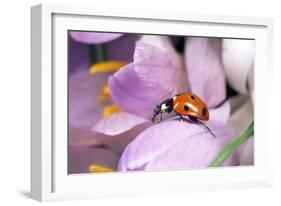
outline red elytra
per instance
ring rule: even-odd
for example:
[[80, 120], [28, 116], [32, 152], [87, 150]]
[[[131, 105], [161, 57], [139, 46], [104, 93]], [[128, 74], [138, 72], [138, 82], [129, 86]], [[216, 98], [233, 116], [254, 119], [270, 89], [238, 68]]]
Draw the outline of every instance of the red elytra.
[[209, 119], [209, 113], [208, 109], [206, 105], [197, 95], [190, 93], [182, 93], [182, 94], [174, 96], [173, 99], [173, 109], [175, 112], [185, 116], [191, 116], [198, 119], [206, 121], [210, 120]]

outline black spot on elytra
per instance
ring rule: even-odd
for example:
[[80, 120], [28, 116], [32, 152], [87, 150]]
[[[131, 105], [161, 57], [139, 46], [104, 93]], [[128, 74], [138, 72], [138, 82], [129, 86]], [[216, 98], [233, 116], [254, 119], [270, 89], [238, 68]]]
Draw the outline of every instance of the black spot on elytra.
[[196, 98], [192, 95], [191, 94], [191, 99], [195, 100], [194, 99]]
[[187, 111], [189, 110], [189, 107], [186, 105], [184, 105], [184, 110]]
[[206, 108], [203, 108], [202, 110], [202, 114], [203, 116], [206, 115]]

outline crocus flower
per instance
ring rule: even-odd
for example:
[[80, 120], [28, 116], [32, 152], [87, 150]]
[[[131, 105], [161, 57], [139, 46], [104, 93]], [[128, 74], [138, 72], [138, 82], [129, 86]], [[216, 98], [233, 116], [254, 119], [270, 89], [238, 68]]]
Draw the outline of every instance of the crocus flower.
[[[122, 125], [129, 121], [132, 128], [134, 121], [136, 126], [146, 121], [135, 121], [133, 119], [141, 117], [145, 119], [150, 118], [154, 107], [162, 101], [178, 93], [186, 91], [192, 91], [203, 99], [210, 109], [210, 120], [207, 124], [214, 132], [218, 137], [214, 140], [211, 134], [197, 124], [189, 122], [181, 122], [177, 119], [167, 121], [149, 127], [145, 130], [130, 143], [125, 150], [119, 162], [118, 169], [122, 171], [135, 170], [176, 169], [206, 167], [222, 147], [234, 137], [239, 132], [234, 129], [227, 122], [229, 115], [229, 107], [228, 102], [222, 105], [220, 104], [226, 99], [226, 82], [223, 68], [221, 60], [221, 43], [219, 39], [201, 38], [188, 38], [186, 43], [184, 60], [174, 49], [168, 39], [164, 37], [146, 36], [137, 42], [134, 57], [134, 62], [126, 66], [112, 76], [109, 80], [109, 84], [112, 98], [115, 103], [125, 111], [136, 116], [129, 118], [114, 123], [118, 125]], [[93, 127], [96, 131], [108, 133], [110, 129], [104, 131], [103, 128], [109, 128], [104, 120], [99, 127]], [[235, 154], [224, 164], [229, 165], [234, 165], [238, 164], [237, 155]], [[192, 148], [197, 148], [196, 152]], [[183, 156], [178, 156], [180, 152]]]
[[[136, 36], [123, 36], [114, 34], [110, 36], [112, 34], [89, 32], [90, 33], [77, 34], [77, 32], [70, 32], [69, 46], [70, 50], [69, 55], [69, 155], [68, 173], [82, 173], [89, 172], [90, 165], [100, 165], [101, 167], [92, 168], [99, 170], [102, 168], [111, 168], [116, 169], [120, 154], [118, 150], [122, 145], [124, 143], [116, 144], [112, 143], [115, 147], [108, 146], [110, 141], [108, 137], [106, 141], [100, 141], [101, 138], [99, 134], [93, 134], [91, 131], [91, 127], [103, 117], [102, 111], [112, 104], [110, 100], [104, 101], [100, 101], [100, 97], [111, 71], [92, 73], [94, 72], [88, 71], [94, 66], [91, 66], [90, 49], [88, 44], [97, 45], [104, 43], [109, 50], [107, 57], [109, 60], [120, 61], [131, 61]], [[118, 48], [126, 52], [116, 52]], [[123, 142], [129, 141], [125, 137]], [[126, 45], [126, 50], [124, 49], [124, 45]], [[83, 44], [86, 40], [87, 44]]]
[[[85, 119], [78, 111], [76, 116], [81, 117], [78, 123], [83, 122], [87, 124], [86, 128], [82, 124], [72, 132], [73, 136], [71, 139], [74, 145], [80, 145], [79, 149], [75, 148], [70, 155], [72, 160], [71, 165], [76, 166], [72, 170], [76, 172], [85, 171], [90, 162], [99, 163], [105, 161], [102, 165], [112, 168], [116, 168], [120, 153], [123, 153], [118, 166], [119, 171], [138, 170], [157, 170], [199, 168], [206, 167], [226, 144], [242, 130], [246, 127], [245, 122], [241, 123], [240, 119], [244, 112], [251, 120], [252, 114], [250, 108], [252, 104], [246, 98], [239, 96], [224, 102], [226, 95], [226, 86], [225, 71], [228, 82], [230, 70], [224, 69], [228, 64], [224, 55], [221, 59], [221, 54], [225, 52], [227, 48], [223, 40], [223, 52], [221, 46], [221, 40], [206, 38], [187, 38], [184, 55], [177, 53], [168, 37], [144, 36], [136, 45], [133, 62], [118, 70], [109, 80], [109, 89], [113, 102], [121, 108], [122, 112], [115, 113], [100, 120], [88, 121], [97, 116], [86, 112], [98, 107], [90, 107], [91, 101], [95, 105], [90, 93], [92, 87], [93, 94], [97, 87], [89, 80], [93, 87], [84, 86], [88, 89], [88, 95], [85, 89], [85, 105], [90, 105], [79, 109], [85, 111]], [[153, 108], [163, 100], [171, 97], [175, 94], [186, 91], [190, 91], [201, 97], [206, 103], [210, 111], [210, 120], [205, 124], [217, 135], [215, 139], [203, 126], [190, 122], [181, 122], [175, 118], [167, 120], [156, 125], [152, 125], [150, 121]], [[247, 145], [242, 147], [226, 161], [224, 165], [238, 165], [248, 161], [243, 158], [254, 153], [247, 149]], [[249, 79], [249, 87], [254, 88], [249, 74], [245, 77]], [[82, 100], [77, 91], [77, 102]], [[94, 133], [88, 129], [93, 125]], [[91, 147], [98, 144], [100, 147]], [[238, 83], [245, 81], [244, 75], [243, 80]], [[124, 37], [115, 37], [119, 39]]]

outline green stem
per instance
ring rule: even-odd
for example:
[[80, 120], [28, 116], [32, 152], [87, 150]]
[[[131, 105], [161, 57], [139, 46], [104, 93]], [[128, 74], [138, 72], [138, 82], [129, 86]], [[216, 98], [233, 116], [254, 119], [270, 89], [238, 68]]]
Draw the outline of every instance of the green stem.
[[248, 127], [247, 129], [246, 129], [237, 137], [224, 147], [213, 161], [209, 166], [210, 167], [217, 167], [223, 165], [224, 161], [229, 158], [238, 147], [251, 137], [254, 133], [254, 122], [252, 122]]
[[91, 62], [92, 64], [104, 61], [107, 59], [106, 45], [104, 44], [92, 44], [94, 45], [89, 45], [90, 51], [90, 57], [92, 62]]

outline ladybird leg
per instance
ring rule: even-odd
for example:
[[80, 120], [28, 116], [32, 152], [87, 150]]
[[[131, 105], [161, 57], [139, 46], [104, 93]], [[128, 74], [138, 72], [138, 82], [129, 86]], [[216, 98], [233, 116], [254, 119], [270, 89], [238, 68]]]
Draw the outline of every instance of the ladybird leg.
[[158, 114], [155, 122], [158, 123], [160, 122], [161, 114], [161, 112], [159, 116]]
[[198, 122], [198, 118], [194, 117], [195, 116], [188, 115], [189, 119], [194, 122], [197, 123]]
[[183, 122], [185, 121], [185, 120], [182, 115], [178, 113], [178, 114]]
[[212, 136], [216, 138], [216, 135], [212, 132], [210, 128], [202, 122], [200, 121], [197, 122], [199, 123], [204, 127], [210, 132]]
[[216, 138], [216, 136], [211, 130], [211, 129], [202, 122], [199, 120], [197, 120], [199, 119], [193, 116], [191, 116], [189, 115], [190, 120], [196, 123], [198, 123], [207, 129], [211, 134], [213, 136]]
[[160, 116], [160, 120], [161, 122], [163, 118], [162, 113], [161, 111]]
[[156, 114], [154, 113], [151, 120], [152, 120], [153, 123], [157, 123], [158, 119], [158, 114]]
[[156, 117], [153, 117], [153, 123], [157, 123], [158, 121], [158, 116], [154, 116]]
[[207, 129], [211, 134], [215, 139], [216, 137], [216, 135], [212, 132], [210, 128], [204, 124], [202, 124], [206, 129], [207, 127]]
[[154, 114], [151, 119], [152, 123], [156, 122], [155, 121], [156, 116]]

